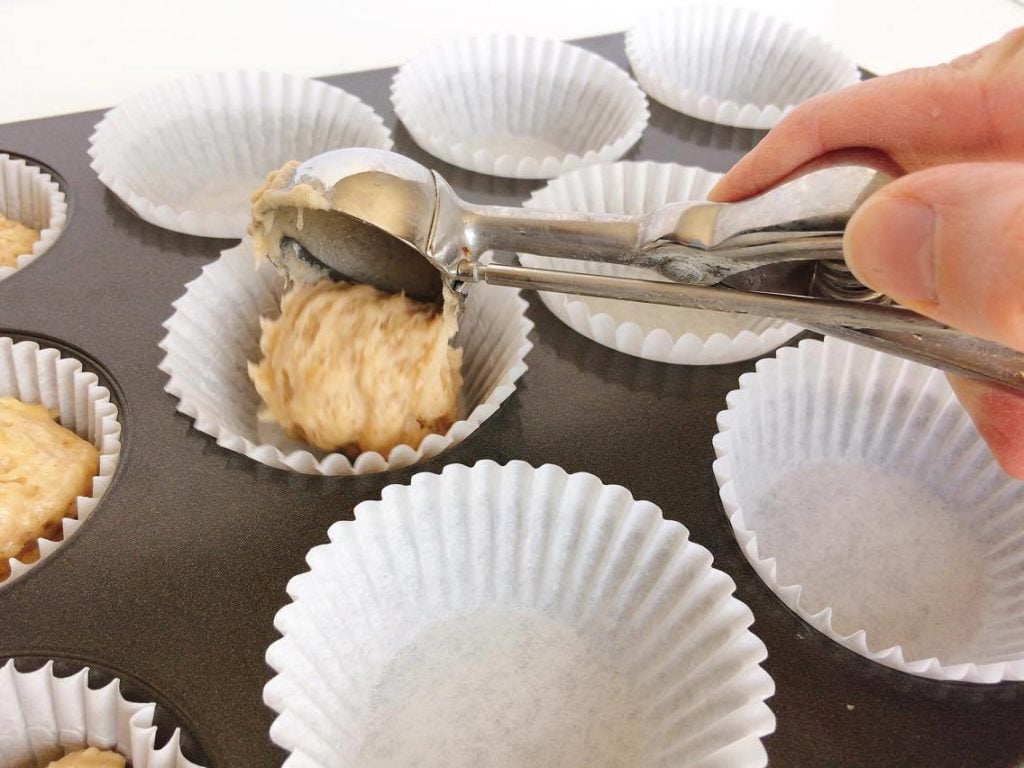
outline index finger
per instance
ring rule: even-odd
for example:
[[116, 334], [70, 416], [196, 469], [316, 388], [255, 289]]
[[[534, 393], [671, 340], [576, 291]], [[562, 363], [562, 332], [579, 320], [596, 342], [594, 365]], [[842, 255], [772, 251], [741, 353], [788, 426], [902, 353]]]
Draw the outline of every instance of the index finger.
[[979, 51], [943, 66], [909, 70], [816, 97], [796, 108], [713, 188], [709, 198], [720, 201], [741, 200], [776, 184], [811, 161], [843, 151], [864, 150], [883, 155], [906, 173], [952, 162], [996, 160], [1024, 160], [1024, 133], [1018, 127], [1024, 124], [1024, 27]]

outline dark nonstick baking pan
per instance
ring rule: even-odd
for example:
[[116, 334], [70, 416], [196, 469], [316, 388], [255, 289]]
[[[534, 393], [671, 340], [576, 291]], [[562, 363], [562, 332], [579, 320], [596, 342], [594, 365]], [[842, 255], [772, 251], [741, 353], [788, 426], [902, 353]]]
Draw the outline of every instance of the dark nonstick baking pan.
[[[108, 383], [121, 410], [124, 450], [116, 478], [94, 514], [54, 556], [0, 591], [0, 657], [57, 658], [122, 675], [160, 704], [165, 722], [185, 727], [189, 751], [212, 767], [279, 765], [286, 755], [268, 740], [272, 712], [262, 703], [262, 689], [273, 673], [263, 660], [289, 577], [307, 569], [303, 558], [337, 519], [351, 519], [355, 504], [420, 471], [439, 471], [444, 464], [517, 459], [594, 473], [607, 483], [621, 484], [683, 523], [738, 585], [737, 594], [755, 613], [753, 631], [765, 641], [777, 690], [768, 703], [778, 718], [777, 731], [765, 740], [772, 766], [1012, 766], [1024, 763], [1024, 684], [968, 685], [919, 679], [879, 666], [833, 643], [794, 615], [758, 578], [741, 553], [720, 505], [712, 470], [715, 417], [749, 363], [712, 367], [658, 365], [611, 351], [566, 328], [532, 295], [528, 315], [536, 323], [527, 371], [514, 395], [467, 440], [432, 460], [401, 471], [351, 478], [313, 477], [272, 469], [219, 447], [178, 411], [160, 370], [162, 327], [185, 284], [232, 242], [203, 239], [163, 231], [140, 220], [101, 184], [89, 166], [88, 140], [100, 111], [0, 126], [0, 149], [52, 167], [63, 183], [71, 205], [67, 229], [50, 251], [0, 285], [0, 334], [32, 338], [80, 357]], [[670, 161], [724, 171], [757, 142], [762, 133], [701, 123], [651, 102], [651, 125], [627, 159]], [[370, 103], [393, 129], [397, 149], [440, 171], [468, 201], [519, 204], [542, 183], [481, 176], [446, 165], [419, 150], [396, 119], [388, 98], [391, 69], [326, 78]], [[621, 35], [586, 40], [581, 44], [626, 67]]]

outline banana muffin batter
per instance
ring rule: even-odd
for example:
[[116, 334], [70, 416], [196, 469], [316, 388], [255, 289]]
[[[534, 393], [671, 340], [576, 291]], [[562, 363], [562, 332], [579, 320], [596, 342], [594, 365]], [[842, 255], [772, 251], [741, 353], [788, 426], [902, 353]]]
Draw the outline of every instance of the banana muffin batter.
[[[279, 423], [289, 435], [326, 451], [342, 451], [351, 458], [364, 451], [376, 451], [385, 456], [397, 445], [417, 446], [428, 433], [445, 433], [457, 418], [457, 401], [461, 383], [461, 351], [450, 346], [457, 329], [458, 300], [447, 295], [442, 306], [418, 301], [401, 294], [387, 294], [370, 286], [333, 282], [312, 269], [305, 275], [291, 270], [288, 274], [298, 281], [284, 294], [278, 319], [262, 319], [261, 362], [249, 364], [249, 375], [265, 405], [259, 417]], [[287, 187], [295, 162], [270, 175], [266, 184], [253, 195], [253, 222], [250, 232], [257, 257], [275, 259], [281, 238], [281, 221], [288, 221], [301, 230], [309, 210], [328, 211], [328, 201], [310, 186]]]
[[1, 397], [0, 402], [0, 578], [7, 575], [8, 559], [16, 557], [31, 558], [36, 538], [54, 536], [59, 530], [61, 520], [67, 516], [77, 496], [91, 493], [92, 481], [99, 468], [99, 453], [92, 444], [57, 423], [45, 406], [25, 404], [15, 398]]
[[83, 750], [77, 750], [56, 761], [50, 762], [47, 768], [125, 768], [126, 764], [125, 758], [117, 752], [101, 750], [91, 747]]
[[0, 215], [0, 267], [15, 267], [19, 256], [31, 253], [35, 242], [39, 240], [41, 234], [36, 230]]

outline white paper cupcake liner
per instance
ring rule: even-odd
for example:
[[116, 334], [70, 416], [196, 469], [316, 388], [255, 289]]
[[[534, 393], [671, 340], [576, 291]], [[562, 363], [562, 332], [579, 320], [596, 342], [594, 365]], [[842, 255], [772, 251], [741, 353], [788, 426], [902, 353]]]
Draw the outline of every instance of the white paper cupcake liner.
[[218, 444], [267, 465], [309, 474], [338, 475], [368, 474], [407, 466], [436, 455], [467, 438], [515, 389], [516, 382], [527, 369], [524, 360], [532, 345], [527, 337], [534, 324], [525, 317], [527, 303], [512, 289], [476, 285], [467, 300], [455, 343], [463, 349], [463, 383], [459, 405], [459, 420], [444, 434], [428, 434], [418, 446], [399, 445], [386, 457], [376, 452], [364, 452], [351, 461], [342, 453], [325, 453], [286, 436], [279, 427], [256, 418], [262, 403], [247, 374], [247, 362], [261, 359], [259, 316], [277, 314], [284, 283], [269, 261], [254, 269], [255, 258], [247, 240], [240, 245], [225, 252], [186, 287], [186, 293], [174, 303], [174, 313], [164, 325], [168, 332], [159, 345], [167, 354], [159, 367], [170, 377], [165, 389], [179, 399], [178, 410], [195, 419], [195, 428], [215, 438]]
[[310, 571], [293, 578], [287, 588], [293, 602], [279, 611], [274, 624], [283, 637], [268, 648], [267, 661], [278, 673], [264, 688], [264, 701], [279, 713], [270, 730], [272, 740], [291, 753], [285, 766], [361, 767], [386, 765], [645, 766], [763, 766], [767, 759], [760, 738], [774, 729], [774, 717], [764, 701], [775, 692], [772, 680], [759, 665], [767, 656], [763, 643], [749, 631], [754, 616], [733, 594], [734, 582], [711, 566], [711, 553], [691, 541], [684, 526], [664, 520], [658, 508], [588, 474], [568, 474], [558, 467], [484, 461], [472, 466], [450, 465], [440, 474], [417, 474], [408, 485], [385, 487], [380, 501], [365, 501], [355, 509], [355, 522], [338, 522], [329, 529], [330, 543], [309, 551]]
[[92, 166], [103, 183], [143, 219], [163, 228], [194, 235], [228, 238], [242, 237], [250, 220], [249, 197], [264, 181], [267, 174], [290, 160], [303, 160], [331, 149], [346, 147], [392, 148], [391, 138], [380, 117], [367, 104], [339, 88], [303, 78], [268, 72], [230, 72], [192, 76], [138, 93], [107, 113], [90, 139]]
[[550, 178], [575, 167], [618, 159], [640, 138], [649, 118], [646, 99], [637, 84], [619, 67], [593, 53], [558, 41], [505, 35], [461, 39], [421, 54], [400, 68], [391, 86], [394, 109], [419, 147], [451, 164], [480, 173], [524, 179]]
[[181, 754], [180, 732], [176, 731], [163, 747], [156, 748], [157, 729], [153, 723], [155, 704], [126, 701], [116, 678], [99, 689], [89, 688], [87, 667], [68, 677], [59, 677], [54, 673], [52, 661], [36, 671], [19, 672], [9, 660], [0, 670], [0, 768], [42, 768], [65, 754], [65, 749], [90, 747], [119, 752], [129, 760], [132, 768], [199, 768]]
[[[803, 330], [799, 326], [774, 319], [547, 292], [538, 292], [542, 301], [561, 321], [589, 339], [626, 354], [663, 363], [706, 365], [729, 363], [756, 357], [781, 345]], [[670, 203], [704, 198], [721, 175], [697, 167], [653, 162], [622, 162], [583, 168], [563, 175], [534, 193], [523, 207], [568, 212], [644, 214]], [[654, 271], [618, 265], [542, 257], [530, 254], [518, 254], [523, 266], [653, 280], [663, 279]]]
[[93, 479], [91, 496], [78, 496], [71, 513], [62, 521], [62, 536], [57, 540], [38, 538], [39, 558], [31, 564], [14, 559], [8, 560], [12, 574], [2, 584], [19, 577], [51, 555], [65, 541], [73, 535], [94, 510], [108, 487], [120, 459], [120, 427], [117, 408], [111, 401], [109, 390], [99, 384], [96, 374], [83, 371], [81, 361], [62, 356], [55, 348], [42, 348], [33, 341], [16, 342], [6, 337], [0, 337], [0, 397], [13, 397], [30, 404], [40, 404], [58, 413], [60, 424], [96, 446], [100, 455], [98, 475]]
[[44, 253], [51, 247], [63, 230], [67, 219], [67, 206], [64, 194], [52, 177], [37, 166], [29, 164], [23, 159], [0, 153], [0, 215], [39, 231], [39, 239], [33, 244], [31, 252], [18, 256], [14, 267], [0, 265], [0, 281], [26, 266]]
[[750, 9], [711, 4], [693, 3], [652, 14], [626, 33], [626, 50], [634, 75], [648, 95], [675, 110], [700, 119], [737, 127], [763, 129], [772, 128], [792, 107], [816, 95], [856, 83], [859, 79], [858, 67], [838, 49], [800, 27]]
[[894, 669], [928, 678], [986, 683], [1024, 678], [1024, 484], [1003, 474], [939, 371], [829, 338], [824, 343], [809, 340], [758, 363], [756, 373], [743, 375], [719, 417], [715, 468], [724, 507], [743, 552], [767, 585], [794, 611], [824, 634], [859, 654]]

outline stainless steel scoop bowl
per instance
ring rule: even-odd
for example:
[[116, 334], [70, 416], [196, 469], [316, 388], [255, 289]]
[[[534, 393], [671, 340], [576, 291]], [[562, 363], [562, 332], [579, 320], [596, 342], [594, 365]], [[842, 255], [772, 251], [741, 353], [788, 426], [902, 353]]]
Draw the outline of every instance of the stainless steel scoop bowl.
[[[427, 301], [438, 301], [446, 287], [460, 295], [474, 282], [777, 317], [951, 371], [1024, 389], [1024, 355], [996, 344], [965, 335], [902, 307], [811, 295], [816, 263], [842, 266], [842, 232], [857, 206], [890, 178], [868, 167], [849, 166], [820, 169], [796, 178], [750, 200], [729, 204], [695, 201], [670, 204], [643, 216], [564, 213], [470, 204], [460, 199], [440, 175], [401, 155], [376, 149], [342, 149], [318, 155], [294, 169], [291, 186], [308, 185], [326, 198], [332, 211], [302, 212], [301, 227], [285, 213], [280, 254], [270, 255], [280, 269], [293, 278], [311, 274], [362, 283]], [[480, 256], [491, 250], [524, 252], [567, 259], [616, 263], [652, 270], [648, 280], [480, 263]]]

